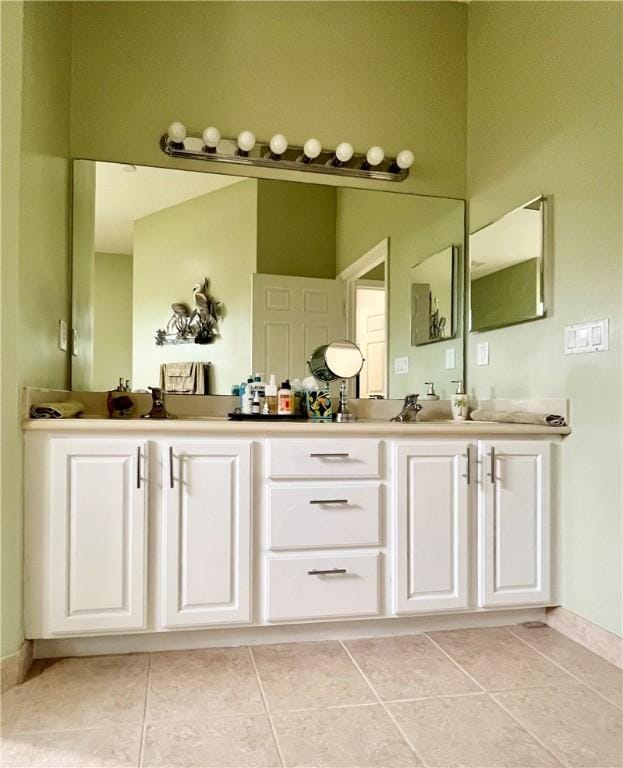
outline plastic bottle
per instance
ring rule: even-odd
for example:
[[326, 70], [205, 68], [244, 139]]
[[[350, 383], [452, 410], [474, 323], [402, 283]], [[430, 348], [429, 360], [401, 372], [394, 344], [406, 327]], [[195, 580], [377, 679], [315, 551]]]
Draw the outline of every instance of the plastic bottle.
[[253, 397], [253, 378], [249, 377], [243, 391], [241, 403], [241, 409], [243, 414], [251, 414], [251, 409]]
[[268, 407], [267, 413], [272, 414], [278, 414], [278, 391], [276, 383], [275, 374], [270, 374], [269, 383], [266, 385], [265, 390], [266, 403]]
[[281, 387], [278, 392], [278, 415], [292, 415], [292, 393], [289, 380], [287, 378], [286, 381], [282, 383]]
[[251, 412], [254, 415], [258, 415], [261, 413], [260, 392], [259, 388], [254, 388], [252, 397]]

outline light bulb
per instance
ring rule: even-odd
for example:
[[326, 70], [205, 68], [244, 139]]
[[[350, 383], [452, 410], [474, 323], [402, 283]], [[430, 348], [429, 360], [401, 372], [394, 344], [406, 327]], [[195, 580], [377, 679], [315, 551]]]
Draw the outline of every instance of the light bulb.
[[252, 150], [255, 145], [256, 141], [255, 135], [251, 131], [245, 130], [240, 133], [237, 138], [237, 142], [240, 154], [244, 153], [245, 155]]
[[318, 140], [314, 138], [309, 138], [305, 143], [303, 148], [304, 152], [304, 162], [308, 162], [315, 159], [321, 154], [322, 150], [322, 145]]
[[278, 157], [284, 154], [288, 147], [288, 140], [284, 135], [280, 134], [275, 134], [271, 139], [269, 144], [271, 152], [274, 157]]
[[346, 142], [342, 142], [336, 147], [335, 154], [336, 157], [339, 162], [344, 163], [348, 162], [352, 157], [354, 153], [353, 147], [350, 143]]
[[220, 131], [216, 127], [210, 126], [203, 131], [202, 136], [204, 144], [205, 149], [209, 152], [214, 152], [220, 143], [221, 137]]
[[171, 142], [175, 144], [183, 144], [185, 138], [187, 134], [185, 126], [181, 122], [175, 121], [170, 124], [168, 128], [168, 137]]
[[383, 161], [384, 157], [384, 151], [381, 147], [377, 146], [372, 146], [368, 151], [366, 157], [367, 165], [373, 167], [379, 165]]
[[408, 150], [402, 150], [397, 154], [395, 162], [399, 169], [405, 170], [409, 168], [413, 165], [414, 159], [414, 155], [412, 151]]

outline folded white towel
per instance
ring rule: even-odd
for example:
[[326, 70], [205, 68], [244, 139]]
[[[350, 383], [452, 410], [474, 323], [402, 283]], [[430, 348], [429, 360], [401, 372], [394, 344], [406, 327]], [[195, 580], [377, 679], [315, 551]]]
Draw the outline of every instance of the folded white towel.
[[543, 414], [520, 411], [498, 411], [483, 409], [475, 409], [470, 416], [471, 420], [480, 421], [527, 424], [534, 424], [555, 427], [562, 427], [567, 425], [563, 416], [554, 414]]
[[81, 403], [77, 401], [66, 401], [62, 402], [49, 402], [31, 406], [30, 416], [34, 419], [48, 419], [52, 418], [56, 419], [77, 417], [84, 412], [85, 406]]

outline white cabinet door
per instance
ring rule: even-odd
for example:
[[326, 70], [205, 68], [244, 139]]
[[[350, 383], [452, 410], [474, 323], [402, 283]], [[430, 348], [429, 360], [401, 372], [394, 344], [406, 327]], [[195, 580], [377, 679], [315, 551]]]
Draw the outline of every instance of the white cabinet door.
[[215, 440], [187, 442], [169, 442], [165, 444], [165, 503], [163, 527], [163, 574], [164, 626], [171, 627], [250, 621], [251, 499], [251, 441], [221, 442]]
[[449, 442], [440, 443], [423, 443], [398, 444], [395, 451], [394, 480], [395, 484], [396, 519], [395, 574], [394, 585], [396, 613], [430, 612], [466, 608], [469, 602], [468, 586], [469, 500], [471, 482], [476, 480], [472, 459], [472, 446], [465, 442]]
[[92, 632], [141, 629], [145, 626], [146, 556], [146, 494], [147, 443], [142, 440], [100, 439], [91, 440], [55, 439], [51, 443], [52, 459], [50, 521], [50, 591], [49, 612], [51, 633]]
[[520, 604], [545, 603], [550, 600], [550, 479], [549, 472], [551, 445], [545, 442], [498, 441], [480, 443], [480, 460], [483, 468], [479, 498], [479, 604], [484, 607]]

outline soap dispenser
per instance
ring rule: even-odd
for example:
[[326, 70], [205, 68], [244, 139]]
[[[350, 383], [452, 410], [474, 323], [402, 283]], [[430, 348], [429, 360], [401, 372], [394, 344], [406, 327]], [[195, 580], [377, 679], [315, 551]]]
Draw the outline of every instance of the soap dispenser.
[[463, 382], [462, 380], [452, 380], [452, 383], [457, 385], [455, 393], [451, 397], [451, 404], [452, 416], [454, 420], [466, 420], [469, 412], [469, 400], [465, 392]]
[[439, 396], [435, 393], [434, 386], [434, 382], [425, 382], [428, 388], [426, 395], [420, 396], [420, 400], [431, 401], [439, 401]]

